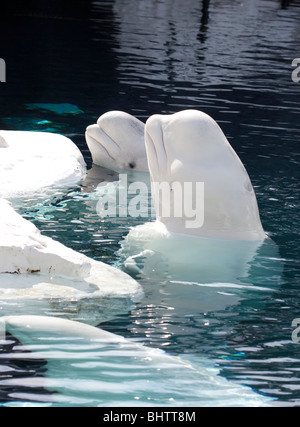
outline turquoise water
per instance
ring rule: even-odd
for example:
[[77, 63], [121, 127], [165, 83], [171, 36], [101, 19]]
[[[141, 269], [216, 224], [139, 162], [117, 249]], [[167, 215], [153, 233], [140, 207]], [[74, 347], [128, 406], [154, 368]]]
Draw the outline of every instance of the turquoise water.
[[[243, 287], [224, 287], [224, 283], [211, 288], [201, 275], [191, 277], [183, 268], [179, 280], [173, 272], [159, 267], [145, 276], [128, 270], [143, 286], [146, 297], [135, 305], [114, 307], [114, 317], [108, 316], [113, 303], [108, 301], [108, 310], [103, 312], [101, 327], [106, 330], [166, 351], [170, 355], [183, 357], [200, 368], [204, 357], [219, 368], [222, 377], [250, 387], [257, 393], [274, 399], [276, 405], [300, 405], [300, 346], [292, 342], [292, 321], [300, 316], [298, 294], [299, 278], [299, 189], [300, 85], [292, 82], [292, 60], [300, 55], [300, 2], [292, 0], [284, 9], [279, 1], [255, 0], [243, 3], [237, 0], [185, 1], [174, 0], [148, 1], [117, 0], [102, 2], [79, 2], [75, 10], [69, 1], [32, 12], [22, 3], [3, 14], [0, 32], [5, 31], [7, 41], [0, 54], [7, 62], [7, 84], [0, 86], [0, 129], [58, 131], [73, 139], [82, 150], [90, 168], [91, 159], [84, 141], [84, 129], [103, 113], [112, 109], [124, 110], [144, 121], [153, 113], [171, 113], [188, 108], [201, 109], [217, 120], [248, 170], [257, 194], [263, 226], [276, 245], [276, 252], [268, 253], [261, 250], [251, 262], [251, 271], [242, 277]], [[96, 213], [97, 196], [90, 186], [74, 189], [53, 204], [22, 209], [22, 213], [47, 235], [89, 256], [124, 269], [121, 243], [132, 227], [147, 222], [148, 218], [121, 218], [103, 222]], [[23, 352], [11, 342], [1, 347], [0, 398], [5, 404], [52, 400], [42, 381], [29, 382], [24, 379], [48, 377], [44, 358], [33, 360], [16, 355]], [[54, 305], [50, 314], [77, 319], [76, 306]], [[77, 398], [85, 399], [87, 389], [78, 387]], [[101, 181], [108, 173], [110, 181], [114, 179], [111, 173], [101, 171]], [[22, 39], [13, 31], [22, 27]], [[200, 387], [199, 383], [190, 381], [188, 387]], [[129, 403], [133, 405], [137, 396], [129, 396]], [[6, 314], [7, 307], [1, 304], [2, 313]], [[86, 352], [86, 363], [92, 360]]]

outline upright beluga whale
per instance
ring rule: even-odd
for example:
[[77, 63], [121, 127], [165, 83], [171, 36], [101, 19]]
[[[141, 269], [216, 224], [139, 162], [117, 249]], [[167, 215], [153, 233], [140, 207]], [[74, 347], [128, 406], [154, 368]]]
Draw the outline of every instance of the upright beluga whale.
[[97, 123], [88, 127], [86, 131], [86, 141], [92, 155], [94, 164], [110, 169], [119, 171], [130, 170], [145, 172], [148, 171], [148, 165], [145, 146], [144, 135], [145, 125], [141, 121], [127, 113], [116, 111], [112, 111], [103, 115], [98, 119]]
[[[185, 356], [172, 356], [161, 350], [155, 349], [91, 326], [63, 319], [40, 316], [0, 316], [0, 344], [13, 343], [17, 339], [20, 344], [18, 350], [4, 355], [6, 363], [11, 361], [14, 369], [0, 379], [0, 385], [8, 390], [13, 390], [13, 404], [20, 407], [25, 404], [64, 407], [115, 407], [148, 406], [179, 407], [183, 406], [216, 407], [266, 407], [272, 404], [271, 399], [255, 393], [251, 389], [226, 380], [212, 362], [205, 358], [190, 360]], [[29, 377], [23, 370], [14, 376], [16, 361], [35, 362], [35, 370], [39, 360], [44, 362], [42, 374]], [[40, 388], [44, 389], [41, 395]]]
[[[255, 260], [260, 259], [278, 259], [278, 251], [276, 246], [266, 234], [262, 226], [256, 196], [246, 169], [216, 122], [206, 114], [199, 111], [190, 110], [171, 115], [154, 115], [147, 121], [145, 131], [146, 148], [150, 171], [157, 222], [149, 223], [133, 228], [123, 242], [120, 254], [127, 268], [151, 276], [156, 272], [164, 273], [169, 280], [196, 285], [221, 284], [227, 287], [249, 283]], [[193, 219], [190, 214], [197, 216], [197, 208], [202, 219], [198, 227], [190, 226]], [[263, 274], [269, 274], [271, 261], [266, 263]], [[200, 183], [200, 192], [194, 191]], [[186, 188], [193, 191], [184, 192]]]
[[[222, 239], [253, 241], [260, 241], [266, 238], [261, 222], [255, 193], [247, 172], [239, 158], [227, 140], [219, 125], [208, 115], [200, 111], [188, 110], [172, 115], [163, 116], [159, 115], [152, 116], [147, 122], [145, 131], [146, 147], [152, 183], [157, 185], [153, 185], [153, 196], [155, 201], [157, 218], [165, 225], [169, 232], [179, 233], [202, 237]], [[198, 205], [203, 211], [203, 220], [198, 228], [194, 227], [186, 213], [189, 202], [191, 206], [189, 210]], [[165, 182], [171, 187], [171, 195], [170, 200], [166, 199], [161, 187]], [[195, 192], [196, 184], [203, 184], [204, 191], [203, 200], [199, 201], [199, 193]], [[171, 203], [170, 215], [164, 216], [162, 211], [165, 203]], [[178, 195], [178, 191], [183, 192], [187, 183], [195, 189]], [[176, 216], [176, 211], [182, 213]]]

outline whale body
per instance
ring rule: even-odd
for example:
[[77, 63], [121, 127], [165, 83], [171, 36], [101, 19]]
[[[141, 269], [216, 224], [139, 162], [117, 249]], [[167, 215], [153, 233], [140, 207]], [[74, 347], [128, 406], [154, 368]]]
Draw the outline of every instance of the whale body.
[[94, 164], [110, 169], [118, 171], [130, 170], [139, 171], [148, 171], [148, 165], [145, 146], [144, 133], [145, 125], [136, 118], [126, 113], [118, 111], [112, 111], [103, 115], [98, 119], [97, 123], [88, 127], [86, 131], [86, 141], [92, 155]]
[[[156, 185], [152, 187], [156, 210], [157, 219], [164, 223], [169, 232], [179, 233], [202, 237], [233, 240], [260, 241], [267, 237], [262, 227], [255, 193], [246, 169], [229, 143], [221, 129], [213, 119], [202, 111], [188, 110], [168, 116], [156, 115], [151, 117], [146, 124], [146, 147], [152, 183], [166, 183], [172, 187], [188, 183], [192, 186], [202, 183], [204, 187], [203, 209], [203, 222], [199, 228], [188, 228], [189, 220], [186, 214], [186, 206], [175, 206], [183, 203], [182, 198], [175, 198], [175, 191], [171, 191], [171, 200], [166, 202], [171, 204], [171, 214], [167, 217], [161, 214], [161, 209], [166, 201]], [[186, 197], [193, 207], [197, 204], [197, 193], [193, 192]], [[182, 212], [182, 216], [173, 215], [176, 210]]]

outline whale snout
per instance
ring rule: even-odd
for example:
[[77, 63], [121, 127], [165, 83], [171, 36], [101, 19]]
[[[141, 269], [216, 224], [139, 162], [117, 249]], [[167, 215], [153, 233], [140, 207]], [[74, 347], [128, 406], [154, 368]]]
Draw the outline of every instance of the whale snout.
[[88, 140], [92, 140], [92, 139], [96, 141], [96, 142], [100, 142], [100, 132], [99, 126], [95, 124], [96, 125], [91, 125], [87, 127], [86, 132], [86, 137]]
[[149, 140], [151, 139], [155, 144], [157, 140], [158, 141], [162, 141], [161, 140], [163, 136], [162, 126], [162, 122], [163, 116], [159, 115], [153, 115], [147, 120], [146, 125], [145, 131], [146, 137], [146, 144], [147, 142], [147, 136]]
[[148, 155], [148, 161], [151, 174], [152, 172], [152, 177], [155, 176], [157, 180], [166, 173], [168, 164], [167, 152], [166, 150], [164, 133], [162, 127], [163, 123], [163, 116], [159, 115], [154, 115], [148, 119], [147, 124], [146, 122], [145, 137], [146, 147]]
[[86, 131], [86, 141], [92, 155], [93, 161], [94, 163], [104, 167], [111, 168], [114, 163], [121, 153], [120, 147], [116, 143], [115, 141], [110, 138], [110, 136], [105, 133], [102, 128], [99, 127], [97, 123], [88, 127]]

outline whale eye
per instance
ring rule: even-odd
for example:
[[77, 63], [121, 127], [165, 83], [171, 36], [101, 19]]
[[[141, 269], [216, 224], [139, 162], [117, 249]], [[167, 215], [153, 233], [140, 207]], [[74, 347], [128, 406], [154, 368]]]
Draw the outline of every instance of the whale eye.
[[136, 163], [134, 162], [133, 162], [129, 163], [130, 170], [131, 169], [135, 169], [136, 167]]
[[247, 181], [244, 185], [244, 186], [247, 192], [248, 191], [249, 193], [253, 192], [253, 187], [250, 181]]

